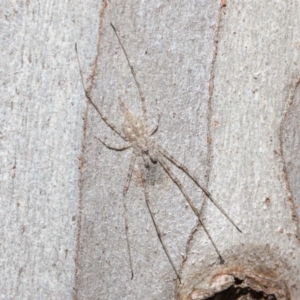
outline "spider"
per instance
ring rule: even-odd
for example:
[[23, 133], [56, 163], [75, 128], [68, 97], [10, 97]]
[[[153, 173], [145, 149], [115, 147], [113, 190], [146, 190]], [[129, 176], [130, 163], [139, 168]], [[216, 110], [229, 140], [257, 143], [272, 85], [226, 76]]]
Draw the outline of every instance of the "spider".
[[123, 123], [122, 130], [119, 130], [104, 114], [91, 98], [89, 91], [85, 88], [81, 66], [77, 50], [77, 44], [75, 44], [75, 49], [80, 72], [81, 79], [86, 98], [92, 105], [106, 124], [109, 127], [121, 138], [127, 143], [124, 147], [114, 147], [109, 145], [101, 139], [97, 138], [104, 146], [111, 150], [118, 151], [124, 151], [132, 147], [132, 152], [126, 181], [123, 190], [123, 204], [125, 215], [125, 230], [131, 275], [132, 280], [134, 276], [128, 230], [128, 221], [126, 215], [127, 208], [124, 200], [129, 188], [133, 171], [136, 164], [141, 175], [146, 205], [159, 240], [162, 247], [180, 283], [181, 281], [180, 276], [171, 257], [167, 248], [164, 243], [161, 232], [154, 217], [150, 204], [150, 199], [149, 190], [147, 182], [147, 173], [151, 163], [155, 164], [159, 163], [166, 173], [177, 186], [188, 203], [211, 242], [222, 264], [224, 261], [215, 243], [206, 227], [200, 217], [200, 213], [197, 209], [185, 190], [179, 179], [171, 170], [168, 164], [169, 162], [185, 173], [202, 191], [223, 214], [239, 232], [242, 232], [234, 222], [214, 199], [208, 190], [202, 186], [193, 174], [181, 163], [177, 161], [174, 157], [155, 141], [153, 137], [159, 127], [160, 114], [155, 125], [150, 131], [147, 125], [147, 112], [145, 98], [143, 94], [139, 83], [136, 78], [136, 74], [129, 60], [129, 58], [116, 29], [112, 23], [110, 23], [113, 30], [125, 56], [132, 75], [138, 90], [142, 108], [142, 119], [134, 115], [130, 112], [121, 98], [118, 99], [123, 116]]

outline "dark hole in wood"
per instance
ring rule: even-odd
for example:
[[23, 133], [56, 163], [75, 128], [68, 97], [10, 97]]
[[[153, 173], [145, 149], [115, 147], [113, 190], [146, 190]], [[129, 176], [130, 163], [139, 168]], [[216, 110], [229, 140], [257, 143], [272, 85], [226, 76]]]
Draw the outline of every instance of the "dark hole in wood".
[[231, 286], [227, 289], [215, 294], [215, 295], [209, 298], [206, 299], [209, 300], [277, 300], [273, 293], [268, 295], [261, 291], [256, 291], [252, 289], [249, 287], [243, 287], [239, 286], [241, 285], [243, 281], [238, 279], [235, 279], [235, 284]]

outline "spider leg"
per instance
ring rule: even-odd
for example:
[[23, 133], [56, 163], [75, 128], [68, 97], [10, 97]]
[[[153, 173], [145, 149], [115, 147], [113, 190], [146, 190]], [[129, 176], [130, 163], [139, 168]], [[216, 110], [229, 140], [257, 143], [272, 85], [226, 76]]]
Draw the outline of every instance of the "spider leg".
[[158, 160], [162, 167], [172, 180], [178, 187], [192, 209], [202, 227], [210, 240], [218, 255], [221, 263], [222, 265], [224, 262], [224, 260], [216, 246], [216, 245], [206, 227], [202, 221], [200, 217], [200, 213], [194, 205], [192, 201], [187, 194], [183, 188], [182, 184], [176, 176], [165, 162], [163, 158], [159, 154], [158, 159]]
[[127, 177], [124, 187], [123, 192], [123, 196], [125, 197], [129, 188], [132, 175], [133, 170], [135, 165], [136, 159], [136, 154], [137, 153], [133, 152], [131, 158], [128, 171], [127, 176]]
[[108, 120], [108, 119], [102, 112], [98, 107], [93, 101], [88, 90], [85, 88], [82, 71], [80, 62], [77, 49], [77, 45], [75, 42], [75, 47], [76, 55], [80, 73], [81, 81], [85, 94], [85, 95], [88, 100], [93, 106], [96, 110], [102, 119], [106, 124], [108, 126], [117, 134], [123, 139], [123, 140], [128, 141], [125, 135], [121, 134], [123, 133], [117, 129], [115, 125]]
[[[156, 123], [154, 127], [150, 132], [149, 136], [151, 136], [156, 133], [159, 127], [161, 115], [161, 113], [160, 111], [159, 113], [157, 109], [157, 115], [158, 115], [156, 121]], [[156, 101], [156, 109], [157, 107], [157, 99]]]
[[126, 182], [123, 190], [122, 199], [124, 211], [125, 231], [126, 236], [127, 248], [129, 258], [129, 262], [131, 271], [131, 278], [132, 280], [134, 276], [133, 269], [132, 260], [130, 244], [129, 239], [128, 227], [129, 229], [128, 222], [128, 212], [127, 207], [125, 201], [126, 194], [128, 190], [130, 183], [130, 182], [136, 159], [136, 155], [135, 152], [133, 152], [131, 158], [129, 168], [128, 170]]
[[154, 215], [151, 209], [150, 204], [150, 200], [149, 191], [147, 183], [144, 165], [143, 165], [141, 159], [138, 164], [139, 165], [139, 169], [141, 173], [142, 181], [144, 192], [146, 205], [149, 212], [154, 226], [159, 240], [168, 259], [180, 283], [181, 283], [181, 279], [168, 251], [165, 245], [164, 244], [162, 237], [162, 234], [155, 220]]
[[145, 100], [145, 96], [143, 94], [139, 83], [136, 78], [136, 74], [129, 60], [128, 54], [127, 53], [116, 30], [113, 24], [111, 23], [110, 22], [111, 27], [112, 27], [115, 34], [121, 47], [131, 71], [131, 73], [133, 77], [136, 84], [141, 102], [143, 114], [143, 116], [145, 124], [147, 124], [147, 112]]
[[95, 136], [95, 138], [99, 141], [106, 147], [111, 150], [118, 151], [123, 151], [129, 149], [131, 146], [131, 144], [128, 145], [123, 147], [118, 145], [119, 146], [112, 146], [103, 141], [99, 138]]
[[133, 279], [134, 275], [133, 271], [132, 260], [130, 244], [129, 240], [128, 225], [128, 216], [127, 218], [128, 212], [124, 197], [123, 195], [122, 199], [124, 211], [125, 230], [126, 237], [127, 249], [129, 258], [129, 262], [131, 273], [131, 279]]
[[126, 238], [127, 248], [129, 259], [129, 263], [131, 274], [131, 279], [133, 279], [133, 272], [132, 261], [130, 247], [129, 239], [128, 228], [128, 212], [127, 207], [125, 201], [125, 197], [123, 194], [122, 199], [124, 210], [124, 214], [125, 226], [125, 230]]
[[155, 144], [156, 147], [161, 154], [177, 167], [182, 170], [185, 174], [191, 178], [194, 182], [204, 193], [211, 201], [222, 213], [231, 223], [238, 231], [242, 233], [242, 232], [232, 219], [229, 216], [221, 206], [217, 202], [212, 196], [210, 192], [199, 183], [199, 182], [191, 173], [184, 165], [179, 162], [170, 154], [163, 148], [157, 144]]

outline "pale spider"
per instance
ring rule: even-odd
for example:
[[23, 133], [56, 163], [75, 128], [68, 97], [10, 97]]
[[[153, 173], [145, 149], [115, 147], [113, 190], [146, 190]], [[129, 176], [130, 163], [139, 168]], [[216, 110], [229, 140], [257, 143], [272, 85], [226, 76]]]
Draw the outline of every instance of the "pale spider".
[[91, 98], [90, 94], [85, 87], [76, 44], [75, 49], [79, 66], [81, 78], [86, 97], [96, 110], [104, 122], [120, 137], [128, 144], [124, 147], [114, 147], [97, 138], [103, 145], [109, 149], [117, 151], [123, 151], [133, 147], [133, 149], [126, 181], [123, 190], [123, 197], [122, 197], [125, 215], [125, 230], [131, 275], [131, 279], [133, 279], [133, 271], [131, 253], [128, 232], [128, 221], [126, 215], [127, 208], [124, 199], [128, 190], [134, 168], [137, 161], [139, 171], [141, 175], [145, 198], [147, 207], [149, 212], [159, 240], [170, 263], [180, 283], [181, 281], [180, 276], [163, 241], [161, 232], [156, 222], [150, 206], [150, 199], [146, 173], [149, 169], [150, 163], [159, 163], [170, 178], [178, 187], [199, 221], [211, 242], [219, 257], [221, 263], [225, 263], [211, 236], [200, 217], [200, 213], [195, 206], [183, 187], [176, 175], [172, 172], [167, 163], [168, 161], [184, 172], [203, 192], [233, 225], [240, 233], [241, 231], [231, 218], [230, 218], [219, 204], [215, 201], [210, 193], [199, 182], [184, 165], [179, 162], [170, 154], [166, 150], [156, 143], [152, 137], [159, 127], [159, 117], [156, 126], [151, 130], [147, 127], [147, 112], [145, 98], [141, 90], [139, 82], [137, 81], [135, 72], [130, 62], [126, 51], [114, 26], [110, 24], [116, 36], [128, 63], [140, 97], [143, 115], [142, 120], [135, 116], [128, 110], [123, 101], [119, 97], [119, 102], [124, 118], [122, 131], [116, 128], [103, 113]]

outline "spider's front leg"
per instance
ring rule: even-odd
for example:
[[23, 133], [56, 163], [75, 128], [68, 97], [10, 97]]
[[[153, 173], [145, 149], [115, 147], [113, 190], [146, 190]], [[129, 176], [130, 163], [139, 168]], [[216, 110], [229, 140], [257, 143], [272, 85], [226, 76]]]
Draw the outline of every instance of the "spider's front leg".
[[101, 118], [106, 124], [109, 127], [118, 135], [125, 141], [128, 141], [127, 137], [109, 120], [101, 110], [95, 103], [92, 98], [90, 94], [90, 90], [86, 89], [84, 82], [82, 70], [78, 54], [77, 47], [77, 43], [75, 43], [75, 50], [78, 64], [79, 68], [81, 81], [85, 95], [88, 100], [93, 106], [100, 116]]

